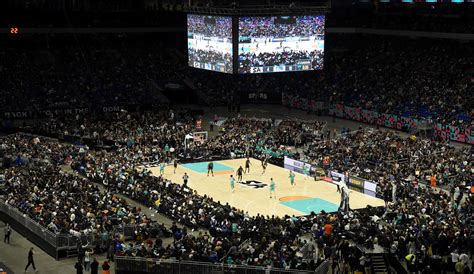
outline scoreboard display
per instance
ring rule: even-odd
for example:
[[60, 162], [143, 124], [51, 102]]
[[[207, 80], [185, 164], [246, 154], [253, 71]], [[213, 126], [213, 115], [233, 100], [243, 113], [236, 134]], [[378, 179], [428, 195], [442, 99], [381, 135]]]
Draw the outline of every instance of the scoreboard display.
[[188, 14], [187, 19], [188, 51], [188, 60], [189, 66], [209, 70], [220, 72], [229, 73], [233, 73], [232, 28], [232, 17], [228, 16], [213, 16], [192, 14]]
[[258, 17], [240, 17], [238, 23], [239, 27], [238, 48], [238, 73], [244, 74], [251, 73], [264, 73], [319, 70], [323, 69], [325, 24], [325, 16], [321, 15], [319, 16], [280, 16]]

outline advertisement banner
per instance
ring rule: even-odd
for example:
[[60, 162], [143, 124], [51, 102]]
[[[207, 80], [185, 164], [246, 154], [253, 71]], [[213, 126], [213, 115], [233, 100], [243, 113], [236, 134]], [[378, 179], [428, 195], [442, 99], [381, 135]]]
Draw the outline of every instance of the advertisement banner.
[[314, 174], [316, 168], [311, 166], [310, 164], [297, 160], [285, 156], [284, 159], [284, 168], [291, 170], [295, 172], [302, 173], [303, 175], [303, 167], [307, 167], [305, 168], [310, 171], [310, 174]]
[[355, 187], [361, 188], [364, 188], [364, 179], [359, 178], [351, 176], [350, 179], [349, 184]]
[[[336, 116], [365, 123], [374, 124], [394, 129], [401, 130], [417, 127], [420, 122], [417, 118], [399, 116], [394, 114], [380, 113], [370, 110], [363, 110], [359, 113], [357, 109], [356, 109], [339, 104], [331, 106], [330, 113], [334, 113]], [[434, 125], [434, 132], [435, 136], [463, 143], [474, 144], [474, 137], [469, 127], [461, 128], [457, 126], [445, 125], [438, 123]]]
[[3, 117], [6, 119], [15, 119], [36, 118], [40, 118], [48, 116], [54, 116], [52, 115], [59, 116], [71, 115], [82, 114], [86, 114], [90, 112], [89, 107], [79, 107], [75, 108], [67, 108], [49, 109], [37, 111], [9, 111], [3, 112]]
[[363, 189], [368, 191], [375, 192], [377, 184], [374, 182], [366, 180], [367, 179], [360, 178], [353, 176], [349, 176], [348, 182], [345, 174], [335, 171], [330, 171], [330, 176], [333, 182], [343, 182], [345, 183], [349, 186], [354, 187], [358, 189]]
[[97, 107], [93, 109], [86, 107], [62, 108], [50, 108], [41, 110], [33, 111], [6, 111], [0, 114], [5, 119], [19, 119], [40, 118], [44, 118], [54, 116], [70, 116], [80, 114], [87, 114], [95, 111], [96, 112], [108, 113], [113, 112], [119, 112], [127, 107], [123, 106], [119, 106], [107, 106]]
[[372, 196], [373, 197], [377, 197], [376, 194], [376, 192], [365, 189], [363, 189], [363, 193], [366, 195]]
[[321, 101], [311, 100], [305, 98], [301, 98], [293, 95], [283, 93], [282, 96], [282, 103], [284, 106], [288, 106], [294, 108], [306, 110], [317, 111], [330, 108], [329, 107], [329, 105], [325, 102]]
[[371, 192], [375, 192], [376, 190], [377, 183], [361, 178], [353, 176], [350, 176], [349, 185], [362, 189], [364, 189], [364, 193]]
[[345, 183], [345, 175], [336, 171], [330, 171], [330, 174], [329, 172], [331, 179], [332, 177], [333, 182], [338, 182]]
[[[343, 173], [334, 170], [330, 170], [328, 176], [320, 179], [322, 180], [336, 184], [342, 183], [354, 188], [354, 189], [369, 195], [375, 196], [377, 183], [372, 181], [357, 177], [353, 176], [349, 176], [349, 178]], [[307, 170], [310, 170], [310, 174], [312, 177], [315, 173], [319, 176], [324, 176], [325, 170], [319, 167], [311, 165], [302, 161], [297, 160], [284, 156], [284, 168], [294, 171], [294, 172], [303, 173], [303, 167], [305, 166]]]
[[364, 189], [369, 191], [376, 192], [376, 188], [377, 184], [375, 182], [369, 181], [365, 180], [367, 181], [364, 181]]

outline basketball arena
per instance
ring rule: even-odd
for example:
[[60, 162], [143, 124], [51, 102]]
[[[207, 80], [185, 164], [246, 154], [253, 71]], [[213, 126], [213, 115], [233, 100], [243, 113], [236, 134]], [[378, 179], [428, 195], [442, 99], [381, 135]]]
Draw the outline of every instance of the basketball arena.
[[474, 235], [474, 99], [474, 2], [470, 0], [300, 0], [294, 1], [250, 0], [6, 0], [0, 9], [0, 218], [0, 273], [93, 274], [344, 274], [473, 273]]

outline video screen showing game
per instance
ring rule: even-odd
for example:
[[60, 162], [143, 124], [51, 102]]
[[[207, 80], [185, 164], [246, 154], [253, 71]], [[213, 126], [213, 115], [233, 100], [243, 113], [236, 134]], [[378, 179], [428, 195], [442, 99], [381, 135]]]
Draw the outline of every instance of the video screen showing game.
[[264, 17], [239, 17], [238, 59], [238, 73], [263, 73], [318, 70], [323, 69], [324, 51], [325, 16], [321, 15], [317, 16], [286, 16]]
[[188, 51], [188, 64], [192, 67], [226, 73], [232, 73], [233, 56], [232, 51], [232, 17], [220, 16], [215, 16], [188, 14], [187, 19]]

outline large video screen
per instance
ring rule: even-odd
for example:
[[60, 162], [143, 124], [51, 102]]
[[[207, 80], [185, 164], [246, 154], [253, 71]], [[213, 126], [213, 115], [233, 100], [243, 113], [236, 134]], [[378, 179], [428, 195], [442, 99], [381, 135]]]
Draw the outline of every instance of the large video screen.
[[323, 69], [324, 48], [325, 16], [289, 16], [267, 17], [239, 17], [239, 24], [238, 57], [238, 73], [262, 73], [315, 70]]
[[188, 14], [187, 19], [188, 47], [188, 64], [192, 67], [221, 72], [232, 73], [233, 56], [232, 55], [232, 17], [199, 15], [193, 14]]

